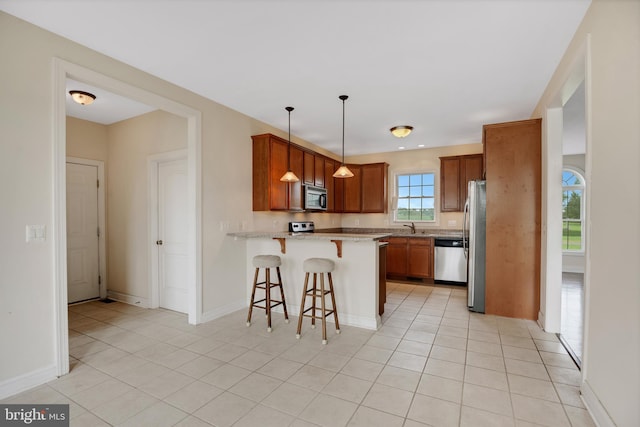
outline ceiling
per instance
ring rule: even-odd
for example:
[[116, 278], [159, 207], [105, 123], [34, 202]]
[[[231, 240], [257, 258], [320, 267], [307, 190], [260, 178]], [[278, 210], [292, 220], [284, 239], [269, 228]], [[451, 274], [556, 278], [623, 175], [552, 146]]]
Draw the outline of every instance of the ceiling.
[[[346, 93], [345, 155], [350, 155], [441, 146], [481, 142], [482, 124], [529, 118], [589, 6], [590, 0], [254, 0], [167, 0], [163, 1], [63, 0], [0, 0], [1, 10], [283, 130], [287, 129], [286, 105], [296, 107], [291, 116], [291, 133], [339, 155], [342, 135], [342, 106], [338, 96]], [[92, 106], [68, 113], [80, 117], [91, 109], [125, 112], [124, 101], [93, 87], [98, 99]], [[393, 138], [388, 129], [396, 125], [412, 125], [415, 132], [403, 139]], [[102, 123], [121, 120], [129, 113], [109, 118], [87, 118]], [[131, 115], [144, 113], [146, 106], [136, 105]], [[74, 89], [87, 90], [86, 85]]]

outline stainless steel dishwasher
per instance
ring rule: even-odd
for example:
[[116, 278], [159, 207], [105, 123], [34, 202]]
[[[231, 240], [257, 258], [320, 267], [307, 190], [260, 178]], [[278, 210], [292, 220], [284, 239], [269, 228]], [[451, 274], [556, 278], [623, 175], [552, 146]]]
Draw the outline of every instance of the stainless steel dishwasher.
[[463, 285], [467, 283], [467, 260], [465, 254], [464, 244], [462, 238], [434, 238], [434, 281], [437, 283], [445, 283]]

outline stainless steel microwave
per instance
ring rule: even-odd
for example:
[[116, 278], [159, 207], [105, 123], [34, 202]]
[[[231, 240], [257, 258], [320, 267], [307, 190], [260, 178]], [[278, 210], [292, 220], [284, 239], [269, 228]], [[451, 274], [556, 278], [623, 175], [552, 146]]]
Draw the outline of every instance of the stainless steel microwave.
[[307, 185], [304, 186], [304, 210], [327, 211], [327, 190], [324, 188]]

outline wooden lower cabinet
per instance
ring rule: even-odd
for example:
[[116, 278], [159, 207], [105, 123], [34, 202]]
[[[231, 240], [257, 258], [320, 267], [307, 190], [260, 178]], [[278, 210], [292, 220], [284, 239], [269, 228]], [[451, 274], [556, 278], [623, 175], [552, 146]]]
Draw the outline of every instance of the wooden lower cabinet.
[[388, 276], [406, 276], [407, 270], [407, 238], [388, 237], [387, 258], [387, 262], [386, 264]]
[[429, 238], [408, 238], [407, 257], [407, 274], [409, 277], [428, 278], [433, 278], [433, 239]]
[[378, 261], [379, 271], [379, 288], [378, 292], [379, 306], [379, 310], [378, 314], [381, 315], [384, 313], [384, 305], [386, 301], [386, 265], [387, 251], [388, 245], [383, 243], [379, 244], [379, 257]]
[[393, 277], [433, 279], [433, 239], [422, 237], [388, 237], [388, 242], [386, 263], [387, 271], [387, 277]]

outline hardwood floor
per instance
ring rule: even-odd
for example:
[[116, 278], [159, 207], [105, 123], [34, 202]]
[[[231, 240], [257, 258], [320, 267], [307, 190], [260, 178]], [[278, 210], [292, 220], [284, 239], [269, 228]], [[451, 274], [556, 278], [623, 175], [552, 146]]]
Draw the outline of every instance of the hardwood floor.
[[583, 346], [584, 303], [584, 274], [580, 273], [563, 273], [562, 294], [561, 336], [561, 340], [569, 347], [569, 353], [573, 353], [572, 355], [579, 367], [581, 365]]

